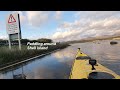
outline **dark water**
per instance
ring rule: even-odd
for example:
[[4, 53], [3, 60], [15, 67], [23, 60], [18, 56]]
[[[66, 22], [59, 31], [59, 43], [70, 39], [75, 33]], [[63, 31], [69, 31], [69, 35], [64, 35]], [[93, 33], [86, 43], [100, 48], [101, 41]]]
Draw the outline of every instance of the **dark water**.
[[93, 58], [97, 59], [99, 63], [100, 63], [107, 67], [115, 72], [120, 75], [120, 41], [118, 41], [118, 44], [114, 45], [110, 45], [109, 40], [104, 40], [106, 41], [97, 41], [93, 43], [94, 42], [81, 43], [77, 44], [73, 44], [69, 47], [66, 48], [59, 51], [57, 51], [49, 55], [45, 56], [41, 58], [36, 59], [32, 61], [30, 61], [21, 65], [12, 67], [12, 68], [7, 69], [3, 71], [0, 71], [0, 79], [12, 79], [13, 77], [13, 72], [14, 74], [14, 75], [23, 73], [21, 72], [23, 68], [23, 72], [27, 77], [25, 78], [30, 79], [68, 79], [70, 74], [71, 67], [76, 54], [77, 48], [79, 48], [80, 47], [83, 52], [87, 54]]

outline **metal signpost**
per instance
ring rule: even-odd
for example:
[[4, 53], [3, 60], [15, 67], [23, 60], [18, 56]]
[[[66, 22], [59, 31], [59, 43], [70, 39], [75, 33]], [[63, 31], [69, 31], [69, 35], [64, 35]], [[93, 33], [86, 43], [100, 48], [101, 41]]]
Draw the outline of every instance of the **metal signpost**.
[[15, 14], [11, 14], [7, 16], [6, 25], [6, 29], [8, 34], [9, 40], [8, 38], [9, 44], [9, 49], [11, 49], [11, 41], [14, 40], [18, 40], [19, 44], [19, 50], [21, 50], [21, 31], [20, 22], [20, 18], [18, 13], [13, 13]]

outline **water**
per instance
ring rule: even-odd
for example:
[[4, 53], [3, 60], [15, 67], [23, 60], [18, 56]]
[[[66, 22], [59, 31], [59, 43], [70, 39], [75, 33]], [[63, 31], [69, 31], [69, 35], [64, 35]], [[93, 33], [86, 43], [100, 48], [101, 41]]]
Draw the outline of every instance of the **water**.
[[13, 77], [13, 72], [14, 74], [14, 75], [23, 73], [22, 72], [22, 68], [24, 73], [27, 77], [25, 78], [30, 79], [68, 79], [70, 74], [71, 69], [73, 62], [73, 61], [75, 58], [76, 53], [77, 49], [78, 48], [80, 47], [83, 52], [87, 54], [93, 58], [98, 60], [98, 62], [102, 64], [108, 68], [112, 70], [118, 74], [120, 75], [120, 41], [118, 41], [118, 44], [114, 45], [110, 45], [110, 40], [101, 41], [96, 41], [95, 43], [91, 42], [83, 43], [73, 44], [70, 46], [66, 48], [48, 55], [41, 58], [36, 59], [32, 61], [30, 61], [18, 66], [18, 65], [2, 71], [0, 71], [0, 79], [12, 79]]

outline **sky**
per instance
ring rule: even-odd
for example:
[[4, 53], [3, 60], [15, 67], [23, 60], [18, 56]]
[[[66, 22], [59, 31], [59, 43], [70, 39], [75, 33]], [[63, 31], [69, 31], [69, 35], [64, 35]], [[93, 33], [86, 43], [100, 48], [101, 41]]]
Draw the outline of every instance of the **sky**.
[[8, 35], [6, 31], [6, 19], [7, 15], [12, 14], [10, 13], [18, 12], [20, 15], [21, 28], [22, 36], [23, 39], [31, 39], [33, 40], [41, 38], [47, 38], [51, 39], [55, 41], [65, 41], [74, 40], [78, 40], [91, 37], [96, 37], [100, 36], [102, 37], [108, 35], [120, 35], [120, 11], [0, 11], [0, 39], [8, 39]]

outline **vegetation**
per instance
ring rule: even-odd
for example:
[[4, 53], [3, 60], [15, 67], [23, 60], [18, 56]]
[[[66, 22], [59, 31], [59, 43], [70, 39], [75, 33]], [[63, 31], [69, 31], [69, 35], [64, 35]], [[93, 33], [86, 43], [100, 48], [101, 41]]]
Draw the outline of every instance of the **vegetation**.
[[[53, 42], [51, 39], [43, 38], [36, 40], [23, 39], [21, 39], [21, 43], [24, 45], [28, 44], [26, 43], [29, 42], [34, 42], [45, 43], [49, 43]], [[0, 39], [0, 46], [8, 45], [8, 40], [4, 40]], [[11, 44], [18, 45], [18, 40], [10, 41], [13, 43]]]
[[[29, 41], [30, 40], [24, 39], [22, 42], [22, 50], [18, 50], [18, 45], [16, 46], [17, 45], [12, 46], [12, 48], [10, 51], [7, 44], [7, 46], [3, 45], [5, 46], [0, 46], [0, 67], [3, 67], [9, 64], [10, 64], [20, 61], [31, 58], [35, 56], [47, 53], [58, 49], [62, 49], [70, 45], [64, 43], [60, 44], [62, 43], [57, 43], [57, 45], [52, 46], [48, 46], [48, 49], [46, 50], [29, 50], [27, 49], [27, 45], [23, 45]], [[46, 43], [47, 41], [48, 40], [49, 43], [50, 41], [51, 42], [53, 41], [48, 39], [46, 41], [45, 40]], [[40, 39], [39, 41], [43, 42], [44, 42], [44, 40], [42, 38], [42, 41]]]
[[39, 39], [36, 41], [43, 43], [41, 42], [48, 43], [54, 42], [50, 39], [42, 38], [40, 39]]

